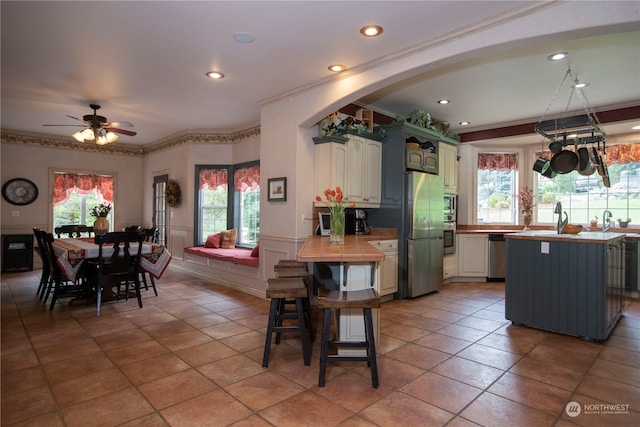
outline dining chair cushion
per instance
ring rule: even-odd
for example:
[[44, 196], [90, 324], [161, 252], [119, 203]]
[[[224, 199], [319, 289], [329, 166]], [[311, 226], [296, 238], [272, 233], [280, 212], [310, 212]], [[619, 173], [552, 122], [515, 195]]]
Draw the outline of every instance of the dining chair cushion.
[[220, 248], [225, 249], [231, 249], [235, 248], [236, 239], [237, 235], [237, 229], [233, 229], [227, 230], [222, 232], [222, 237], [220, 245]]
[[222, 237], [222, 232], [220, 232], [215, 234], [211, 235], [208, 236], [204, 246], [207, 248], [220, 248], [220, 245]]

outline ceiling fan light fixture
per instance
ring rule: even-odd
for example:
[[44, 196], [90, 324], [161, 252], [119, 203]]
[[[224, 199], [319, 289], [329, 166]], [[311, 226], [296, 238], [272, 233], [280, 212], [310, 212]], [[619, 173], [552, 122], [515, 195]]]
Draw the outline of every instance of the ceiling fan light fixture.
[[82, 135], [85, 141], [86, 140], [94, 140], [95, 138], [95, 134], [92, 128], [87, 128], [82, 131]]
[[72, 134], [72, 136], [73, 138], [82, 143], [83, 143], [85, 139], [82, 131], [78, 131]]
[[109, 131], [106, 133], [106, 137], [107, 143], [111, 143], [117, 141], [119, 137], [118, 136], [116, 133]]

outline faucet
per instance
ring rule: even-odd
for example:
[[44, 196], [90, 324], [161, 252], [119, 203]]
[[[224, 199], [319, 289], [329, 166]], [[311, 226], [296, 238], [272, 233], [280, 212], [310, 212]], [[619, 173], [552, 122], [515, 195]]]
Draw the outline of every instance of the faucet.
[[611, 211], [607, 209], [608, 210], [604, 210], [603, 215], [603, 223], [602, 232], [607, 232], [609, 229], [611, 225], [611, 219], [612, 215]]
[[559, 200], [556, 204], [554, 212], [556, 214], [558, 214], [557, 227], [557, 233], [559, 234], [563, 234], [567, 226], [568, 222], [568, 216], [566, 212], [564, 212], [564, 219], [562, 219], [563, 210], [562, 209], [562, 205], [560, 201]]

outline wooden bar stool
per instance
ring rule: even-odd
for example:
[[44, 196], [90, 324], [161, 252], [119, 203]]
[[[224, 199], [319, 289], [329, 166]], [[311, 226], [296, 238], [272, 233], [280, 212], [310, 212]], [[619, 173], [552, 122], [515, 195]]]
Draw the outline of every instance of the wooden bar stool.
[[[307, 287], [308, 293], [308, 298], [302, 302], [305, 304], [305, 314], [311, 340], [313, 341], [315, 337], [310, 301], [313, 294], [313, 276], [309, 274], [307, 267], [307, 263], [301, 262], [294, 260], [281, 260], [273, 267], [277, 278], [303, 278], [304, 282]], [[292, 304], [296, 301], [290, 300], [285, 300], [284, 304]]]
[[[371, 370], [373, 388], [377, 388], [379, 384], [376, 356], [373, 322], [372, 308], [380, 308], [380, 299], [375, 290], [369, 288], [364, 290], [352, 291], [342, 291], [319, 289], [317, 301], [319, 308], [324, 310], [324, 317], [321, 349], [318, 387], [325, 387], [326, 368], [328, 361], [366, 361]], [[331, 309], [357, 309], [359, 308], [363, 310], [365, 330], [365, 341], [358, 342], [354, 341], [329, 341], [329, 336], [331, 321]], [[352, 355], [328, 354], [329, 343], [339, 347], [366, 347], [366, 355]]]
[[[268, 281], [266, 296], [271, 299], [269, 315], [262, 366], [268, 368], [268, 363], [272, 338], [272, 334], [276, 332], [276, 344], [280, 344], [281, 332], [298, 332], [300, 336], [303, 354], [304, 365], [310, 366], [310, 350], [306, 332], [309, 330], [306, 319], [311, 317], [307, 311], [309, 306], [308, 301], [308, 290], [303, 278], [297, 277], [295, 278], [270, 278]], [[296, 320], [298, 325], [292, 326], [283, 326], [283, 320]], [[289, 303], [295, 304], [295, 309], [287, 310], [285, 305]]]

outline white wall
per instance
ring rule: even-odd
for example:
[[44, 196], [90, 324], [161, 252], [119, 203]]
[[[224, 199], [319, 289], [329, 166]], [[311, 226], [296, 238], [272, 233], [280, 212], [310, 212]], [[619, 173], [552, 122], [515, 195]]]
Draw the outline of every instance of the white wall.
[[[1, 199], [1, 228], [3, 234], [32, 234], [32, 227], [36, 226], [52, 232], [52, 170], [58, 170], [112, 174], [115, 178], [114, 229], [120, 229], [127, 224], [139, 224], [142, 220], [143, 190], [141, 186], [143, 161], [142, 157], [79, 151], [24, 144], [2, 143], [0, 148], [1, 158], [1, 183], [16, 177], [26, 178], [34, 182], [39, 190], [38, 198], [34, 203], [24, 206], [14, 206]], [[13, 216], [17, 212], [19, 216]]]

